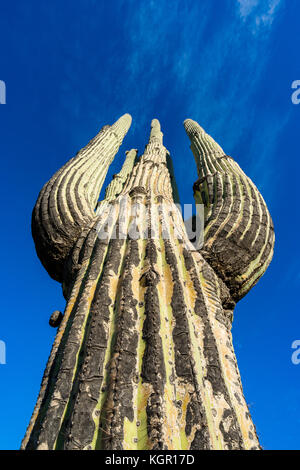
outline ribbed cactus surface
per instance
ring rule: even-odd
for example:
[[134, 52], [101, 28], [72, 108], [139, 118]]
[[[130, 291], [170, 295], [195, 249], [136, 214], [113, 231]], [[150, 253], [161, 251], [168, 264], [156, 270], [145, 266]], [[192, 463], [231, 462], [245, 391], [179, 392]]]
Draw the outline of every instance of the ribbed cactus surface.
[[174, 204], [175, 183], [170, 173], [170, 155], [164, 146], [160, 124], [155, 118], [152, 122], [149, 141], [142, 156], [138, 160], [135, 148], [127, 153], [123, 167], [106, 189], [105, 199], [97, 204], [99, 195], [108, 167], [122, 142], [131, 122], [130, 115], [124, 115], [113, 126], [105, 126], [95, 138], [47, 182], [39, 196], [33, 212], [32, 229], [38, 255], [50, 275], [62, 284], [67, 303], [44, 374], [40, 393], [21, 448], [30, 449], [260, 449], [259, 442], [243, 394], [240, 377], [232, 344], [231, 325], [235, 303], [249, 291], [266, 269], [272, 257], [274, 238], [272, 222], [264, 200], [252, 182], [240, 168], [196, 122], [187, 119], [184, 123], [198, 167], [198, 179], [194, 185], [195, 201], [204, 205], [204, 245], [199, 251], [190, 241], [178, 206]]

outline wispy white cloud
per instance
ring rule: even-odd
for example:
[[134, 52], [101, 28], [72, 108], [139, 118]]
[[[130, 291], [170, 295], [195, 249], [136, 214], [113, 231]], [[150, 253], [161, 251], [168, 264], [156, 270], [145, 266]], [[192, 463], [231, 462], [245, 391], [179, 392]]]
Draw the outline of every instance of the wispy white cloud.
[[[72, 88], [63, 92], [74, 94], [80, 85], [74, 79], [74, 64], [86, 63], [87, 73], [90, 77], [90, 103], [88, 119], [92, 120], [94, 114], [102, 122], [98, 112], [115, 117], [124, 112], [130, 112], [133, 117], [133, 124], [125, 144], [130, 141], [132, 133], [145, 139], [152, 118], [157, 117], [161, 120], [166, 137], [172, 146], [175, 170], [186, 174], [185, 187], [192, 188], [196, 173], [196, 167], [186, 168], [187, 157], [192, 159], [184, 132], [180, 133], [181, 122], [188, 117], [195, 119], [218, 140], [225, 150], [242, 163], [245, 156], [234, 155], [233, 151], [239, 148], [239, 144], [260, 121], [263, 125], [259, 135], [252, 135], [251, 149], [259, 148], [264, 138], [273, 144], [266, 147], [260, 157], [261, 166], [271, 155], [282, 127], [281, 116], [274, 115], [271, 123], [262, 116], [263, 109], [257, 110], [258, 92], [264, 84], [264, 73], [269, 60], [271, 35], [276, 25], [273, 21], [279, 13], [282, 0], [243, 0], [222, 2], [222, 11], [216, 16], [217, 2], [200, 2], [173, 0], [173, 2], [142, 1], [137, 4], [134, 0], [120, 0], [119, 13], [123, 20], [117, 24], [122, 42], [111, 39], [104, 45], [107, 50], [104, 63], [98, 57], [97, 44], [85, 63], [85, 50], [75, 50], [76, 58], [69, 60], [68, 83]], [[97, 21], [92, 20], [94, 29], [98, 28]], [[133, 141], [133, 147], [141, 145]], [[252, 28], [257, 27], [255, 36]], [[267, 100], [268, 87], [265, 83]], [[82, 99], [89, 95], [85, 92]]]
[[240, 17], [242, 18], [244, 22], [249, 21], [252, 25], [252, 31], [255, 35], [261, 27], [270, 27], [273, 22], [278, 9], [283, 2], [283, 0], [237, 0], [238, 4], [239, 12]]
[[243, 18], [246, 18], [257, 5], [259, 0], [237, 0], [239, 5], [240, 16]]
[[257, 25], [263, 24], [264, 25], [270, 26], [273, 22], [276, 12], [281, 2], [281, 0], [273, 0], [269, 1], [269, 7], [266, 13], [261, 14], [261, 15], [256, 17], [256, 21]]
[[[174, 121], [179, 122], [188, 117], [195, 119], [218, 140], [227, 153], [239, 148], [239, 143], [264, 117], [257, 114], [257, 92], [263, 84], [264, 71], [269, 61], [270, 47], [269, 47], [273, 21], [279, 13], [283, 0], [239, 0], [231, 9], [231, 13], [227, 18], [215, 20], [215, 3], [186, 2], [174, 1], [171, 8], [167, 2], [141, 2], [137, 8], [136, 2], [126, 0], [126, 15], [124, 19], [124, 28], [128, 32], [127, 57], [122, 84], [119, 88], [120, 97], [128, 103], [128, 108], [134, 116], [138, 132], [149, 124], [150, 119], [159, 112], [158, 118], [170, 125]], [[251, 170], [253, 175], [262, 175], [261, 169], [269, 162], [284, 124], [280, 116], [273, 115], [270, 122], [263, 122], [263, 128], [259, 134], [252, 133], [251, 143], [248, 147], [249, 152], [261, 147], [259, 162], [250, 154], [246, 156], [249, 171], [249, 158], [253, 166]], [[179, 154], [188, 154], [188, 143], [179, 133], [170, 137]], [[174, 156], [175, 170], [186, 171], [186, 159]], [[267, 186], [271, 174], [265, 171], [259, 185]], [[195, 178], [195, 169], [191, 168], [191, 182]], [[243, 156], [234, 155], [243, 166]]]

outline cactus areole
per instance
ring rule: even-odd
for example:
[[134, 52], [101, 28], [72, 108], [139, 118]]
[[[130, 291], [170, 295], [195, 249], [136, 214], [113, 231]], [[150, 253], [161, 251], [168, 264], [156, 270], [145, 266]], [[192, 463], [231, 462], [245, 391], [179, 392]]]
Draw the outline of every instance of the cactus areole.
[[256, 187], [239, 166], [194, 120], [187, 119], [184, 124], [197, 165], [198, 177], [194, 185], [195, 203], [204, 205], [204, 233], [202, 246], [198, 248], [189, 238], [177, 202], [177, 191], [169, 153], [163, 144], [163, 136], [157, 118], [152, 121], [149, 141], [142, 156], [134, 149], [128, 151], [121, 171], [114, 176], [106, 191], [104, 200], [97, 202], [107, 171], [131, 124], [131, 115], [125, 114], [111, 126], [104, 126], [99, 133], [46, 183], [39, 194], [32, 216], [32, 232], [38, 256], [51, 277], [61, 283], [66, 301], [65, 313], [54, 312], [49, 323], [58, 329], [44, 374], [38, 399], [22, 445], [22, 449], [86, 449], [141, 450], [244, 449], [261, 449], [243, 393], [240, 376], [232, 343], [231, 326], [235, 304], [245, 295], [264, 273], [272, 258], [274, 241], [273, 224], [264, 200]]

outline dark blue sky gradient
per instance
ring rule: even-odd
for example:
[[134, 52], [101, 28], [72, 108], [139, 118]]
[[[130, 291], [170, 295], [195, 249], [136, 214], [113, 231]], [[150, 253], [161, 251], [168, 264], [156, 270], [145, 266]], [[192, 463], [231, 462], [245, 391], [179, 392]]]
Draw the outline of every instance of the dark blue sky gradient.
[[7, 105], [0, 105], [0, 142], [2, 169], [1, 197], [2, 207], [1, 243], [2, 253], [1, 285], [2, 289], [2, 314], [0, 326], [0, 340], [5, 341], [7, 350], [7, 364], [0, 366], [0, 449], [18, 449], [33, 410], [43, 372], [55, 333], [48, 325], [49, 315], [56, 309], [63, 310], [65, 304], [59, 284], [51, 280], [36, 256], [30, 229], [31, 212], [42, 185], [71, 157], [93, 137], [104, 124], [111, 124], [126, 111], [133, 115], [133, 124], [109, 172], [108, 178], [119, 169], [124, 158], [124, 151], [133, 147], [142, 152], [149, 134], [151, 119], [155, 117], [161, 121], [165, 144], [171, 153], [182, 203], [192, 203], [192, 186], [196, 178], [196, 168], [182, 124], [185, 117], [197, 120], [241, 166], [256, 184], [266, 200], [275, 224], [276, 243], [274, 258], [266, 274], [236, 308], [233, 330], [234, 342], [245, 394], [263, 447], [267, 449], [299, 449], [300, 366], [291, 363], [292, 341], [300, 339], [299, 310], [299, 220], [298, 216], [299, 186], [299, 128], [300, 106], [293, 105], [291, 99], [291, 83], [300, 78], [299, 39], [300, 2], [296, 0], [257, 0], [154, 1], [54, 0], [1, 1], [0, 30], [0, 79], [5, 81], [7, 89]]

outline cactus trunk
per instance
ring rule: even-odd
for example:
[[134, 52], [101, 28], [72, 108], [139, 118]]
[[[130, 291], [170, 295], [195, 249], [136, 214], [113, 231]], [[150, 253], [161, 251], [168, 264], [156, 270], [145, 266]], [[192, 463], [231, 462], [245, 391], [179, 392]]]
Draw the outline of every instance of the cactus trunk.
[[[189, 120], [184, 124], [191, 139], [200, 177], [195, 186], [195, 198], [202, 194], [201, 202], [205, 205], [205, 227], [215, 225], [208, 233], [202, 250], [196, 250], [189, 239], [180, 211], [174, 202], [174, 184], [171, 180], [169, 154], [164, 146], [159, 122], [153, 119], [149, 141], [142, 156], [136, 163], [137, 150], [128, 151], [123, 168], [107, 188], [106, 197], [95, 209], [99, 192], [99, 174], [103, 176], [111, 159], [104, 147], [102, 152], [106, 159], [88, 160], [79, 175], [80, 161], [75, 168], [73, 187], [65, 182], [53, 190], [57, 180], [66, 181], [69, 175], [68, 164], [62, 169], [59, 177], [45, 185], [50, 198], [67, 188], [74, 201], [87, 201], [88, 209], [83, 208], [79, 223], [63, 222], [70, 216], [68, 207], [62, 207], [60, 215], [40, 210], [40, 195], [33, 217], [33, 228], [38, 252], [48, 272], [62, 283], [67, 303], [45, 371], [37, 403], [22, 445], [23, 449], [183, 449], [259, 449], [260, 445], [244, 397], [231, 337], [231, 326], [234, 304], [259, 278], [271, 257], [273, 234], [270, 217], [258, 191], [245, 175], [227, 162], [214, 169], [213, 155], [217, 148], [201, 147], [205, 134]], [[242, 261], [236, 265], [221, 252], [227, 248], [226, 242]], [[229, 203], [218, 185], [219, 180], [226, 184], [232, 199]], [[61, 231], [59, 224], [64, 228], [63, 244], [57, 241]], [[237, 216], [235, 205], [243, 204], [241, 215]], [[126, 130], [114, 139], [119, 146]], [[53, 247], [46, 254], [45, 241]], [[230, 184], [235, 179], [234, 189], [230, 192]], [[79, 183], [84, 174], [86, 185]], [[219, 146], [219, 157], [225, 155]], [[252, 243], [258, 230], [257, 243]], [[246, 237], [248, 226], [251, 240]], [[262, 229], [258, 221], [265, 222]], [[226, 222], [230, 225], [224, 233]]]

